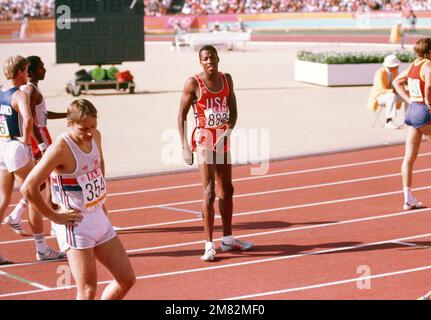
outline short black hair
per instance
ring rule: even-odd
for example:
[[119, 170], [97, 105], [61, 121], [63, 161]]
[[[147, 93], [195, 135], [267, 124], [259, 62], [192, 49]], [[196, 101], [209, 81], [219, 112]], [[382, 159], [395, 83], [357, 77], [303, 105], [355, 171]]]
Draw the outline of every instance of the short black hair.
[[40, 64], [42, 62], [40, 57], [38, 56], [30, 56], [26, 58], [29, 62], [30, 63], [28, 67], [28, 72], [35, 72]]
[[204, 51], [208, 51], [214, 53], [217, 57], [218, 55], [217, 51], [215, 47], [211, 45], [204, 45], [204, 46], [200, 48], [199, 53], [199, 58], [201, 57], [201, 53]]

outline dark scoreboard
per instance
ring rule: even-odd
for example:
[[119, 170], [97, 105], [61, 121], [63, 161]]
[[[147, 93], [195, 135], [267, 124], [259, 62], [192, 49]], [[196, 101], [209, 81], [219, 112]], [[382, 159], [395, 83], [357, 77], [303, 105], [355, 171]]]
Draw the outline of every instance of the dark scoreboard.
[[144, 42], [144, 11], [143, 0], [56, 0], [56, 63], [78, 63], [82, 65], [118, 64], [124, 61], [143, 61], [145, 57]]

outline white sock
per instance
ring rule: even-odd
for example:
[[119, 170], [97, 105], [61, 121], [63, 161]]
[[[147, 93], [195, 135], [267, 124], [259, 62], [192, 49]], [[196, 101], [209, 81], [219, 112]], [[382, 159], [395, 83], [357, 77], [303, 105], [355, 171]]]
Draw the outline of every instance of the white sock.
[[403, 189], [404, 197], [404, 201], [410, 204], [414, 204], [416, 201], [411, 191], [411, 187], [404, 187]]
[[35, 241], [36, 246], [36, 250], [41, 253], [46, 253], [49, 249], [48, 245], [46, 244], [45, 235], [43, 234], [33, 234], [33, 237]]
[[214, 248], [214, 246], [213, 242], [206, 241], [205, 244], [205, 251], [209, 250], [210, 249]]
[[22, 215], [27, 208], [28, 207], [28, 203], [25, 199], [21, 199], [10, 215], [14, 223], [19, 223], [21, 220]]
[[232, 244], [235, 240], [236, 239], [232, 236], [234, 235], [228, 235], [230, 236], [225, 236], [222, 238], [222, 242], [228, 245]]

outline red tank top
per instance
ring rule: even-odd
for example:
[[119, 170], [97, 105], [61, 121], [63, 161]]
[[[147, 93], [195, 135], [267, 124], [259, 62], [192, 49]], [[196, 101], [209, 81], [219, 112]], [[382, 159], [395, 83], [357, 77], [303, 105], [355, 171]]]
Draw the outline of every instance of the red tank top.
[[410, 99], [412, 102], [416, 102], [425, 103], [425, 83], [424, 79], [421, 74], [422, 67], [430, 60], [424, 59], [420, 61], [416, 60], [412, 63], [408, 72], [408, 87]]
[[214, 129], [219, 128], [225, 124], [229, 117], [229, 109], [228, 105], [229, 89], [228, 83], [225, 74], [220, 72], [219, 74], [222, 80], [222, 87], [220, 91], [214, 92], [209, 90], [202, 79], [199, 75], [195, 75], [195, 77], [198, 82], [201, 94], [199, 99], [195, 101], [193, 105], [196, 127], [201, 128], [212, 128]]

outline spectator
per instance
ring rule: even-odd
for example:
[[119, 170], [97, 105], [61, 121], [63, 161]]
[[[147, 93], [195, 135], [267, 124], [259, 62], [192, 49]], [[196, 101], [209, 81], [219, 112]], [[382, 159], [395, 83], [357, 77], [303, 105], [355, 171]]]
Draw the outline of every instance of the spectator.
[[416, 25], [417, 19], [416, 15], [415, 15], [413, 10], [410, 10], [409, 14], [406, 18], [408, 22], [408, 31], [411, 32], [416, 32]]
[[389, 42], [395, 44], [400, 44], [402, 49], [404, 48], [405, 36], [403, 25], [402, 21], [398, 21], [396, 25], [394, 25], [391, 29], [390, 35]]
[[393, 119], [396, 115], [396, 109], [400, 109], [402, 100], [400, 98], [395, 92], [392, 85], [392, 82], [398, 74], [398, 70], [400, 62], [395, 55], [388, 55], [384, 60], [383, 67], [376, 71], [374, 77], [372, 90], [368, 101], [367, 108], [376, 112], [379, 107], [385, 108], [386, 114], [386, 121], [385, 128], [390, 129], [397, 129], [400, 127], [395, 124]]
[[[400, 1], [378, 0], [185, 0], [181, 14], [202, 15], [212, 14], [259, 13], [296, 12], [365, 12], [369, 10], [388, 11], [401, 11], [408, 10], [409, 12], [431, 10], [431, 1], [425, 0], [404, 0]], [[0, 0], [0, 21], [9, 20], [22, 20], [26, 14], [32, 19], [54, 18], [55, 14], [55, 0]], [[168, 13], [171, 4], [171, 0], [139, 0], [144, 2], [145, 15], [150, 16], [160, 16]], [[414, 12], [412, 17], [415, 17]]]

